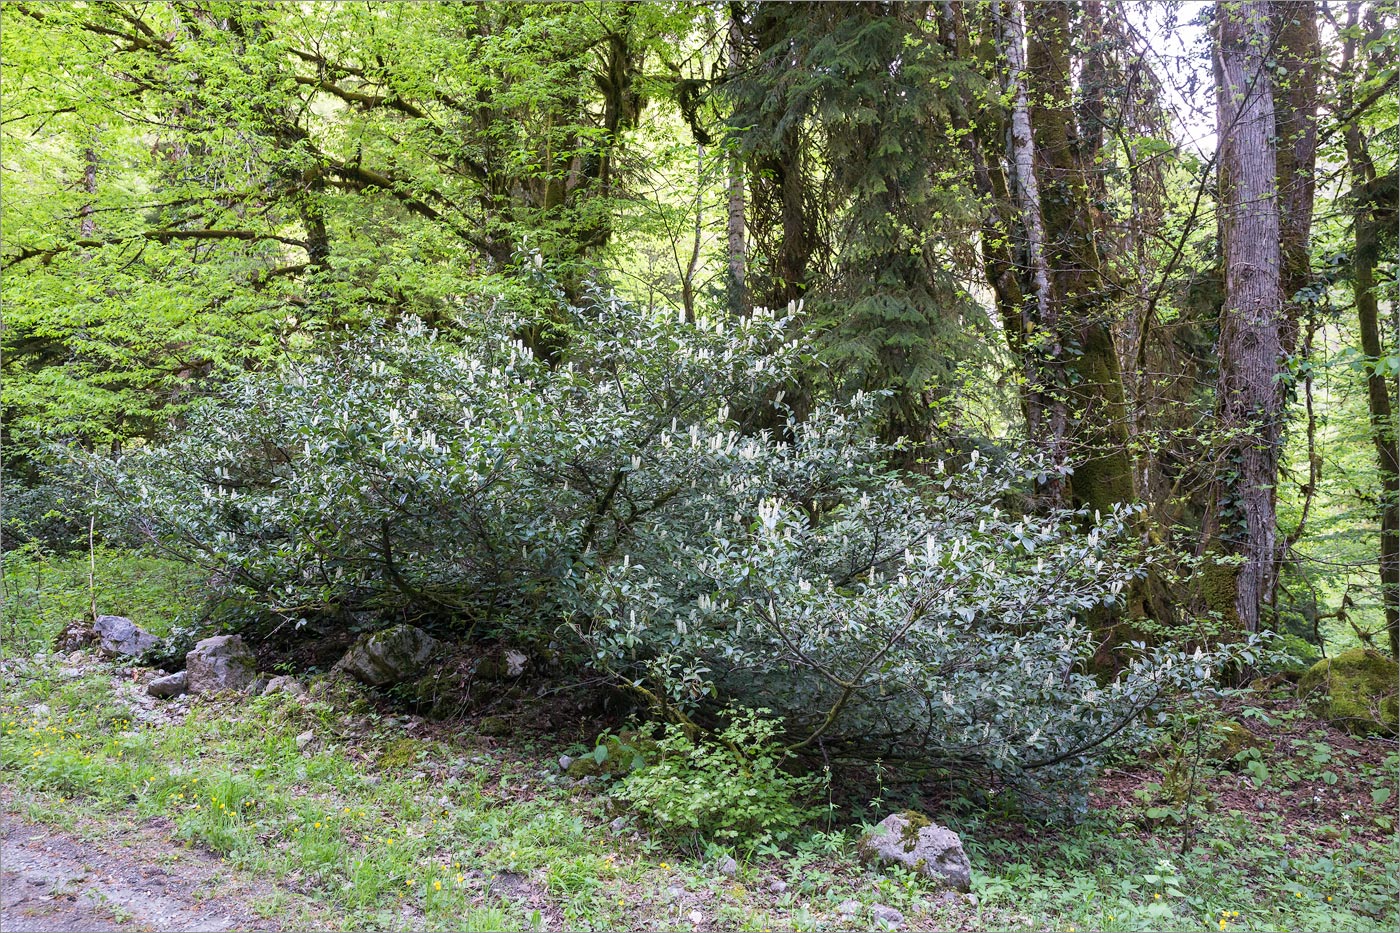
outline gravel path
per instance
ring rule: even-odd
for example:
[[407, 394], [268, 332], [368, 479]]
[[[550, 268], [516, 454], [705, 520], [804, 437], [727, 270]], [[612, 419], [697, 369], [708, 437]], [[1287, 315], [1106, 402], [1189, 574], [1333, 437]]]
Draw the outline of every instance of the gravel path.
[[172, 845], [159, 827], [149, 826], [98, 843], [81, 840], [7, 814], [0, 817], [0, 930], [11, 931], [210, 931], [271, 929], [271, 924], [248, 913], [244, 905], [219, 894], [224, 866], [208, 855]]

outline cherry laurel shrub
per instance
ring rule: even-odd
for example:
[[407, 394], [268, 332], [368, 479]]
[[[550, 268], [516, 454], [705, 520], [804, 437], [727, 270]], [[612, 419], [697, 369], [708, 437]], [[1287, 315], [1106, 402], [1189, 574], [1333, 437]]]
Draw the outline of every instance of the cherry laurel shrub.
[[367, 609], [453, 623], [510, 626], [516, 637], [571, 638], [587, 662], [683, 720], [690, 709], [732, 701], [772, 711], [787, 724], [787, 752], [820, 751], [986, 776], [1083, 809], [1086, 780], [1116, 743], [1135, 740], [1144, 713], [1176, 690], [1209, 690], [1224, 655], [1141, 649], [1109, 680], [1085, 672], [1095, 645], [1086, 619], [1098, 608], [1118, 603], [1142, 569], [1124, 543], [1131, 512], [1022, 514], [1009, 505], [1043, 478], [1048, 467], [1014, 451], [961, 455], [918, 475], [897, 471], [872, 429], [874, 398], [819, 404], [800, 422], [782, 407], [783, 391], [810, 357], [777, 314], [689, 323], [650, 316], [602, 294], [560, 312], [568, 338], [556, 358], [539, 359], [513, 337], [525, 323], [494, 312], [465, 319], [449, 336], [416, 324], [378, 331], [229, 385], [162, 444], [92, 463], [106, 507], [159, 548], [205, 567], [216, 591], [295, 621]]

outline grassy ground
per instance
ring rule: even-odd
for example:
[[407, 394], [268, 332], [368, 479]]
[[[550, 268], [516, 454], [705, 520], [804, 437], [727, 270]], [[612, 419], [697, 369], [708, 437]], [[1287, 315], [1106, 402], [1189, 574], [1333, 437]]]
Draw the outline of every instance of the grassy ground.
[[[429, 723], [405, 714], [386, 698], [330, 688], [316, 698], [276, 697], [164, 703], [145, 697], [138, 672], [82, 656], [43, 654], [48, 639], [86, 608], [86, 558], [7, 572], [0, 698], [0, 777], [7, 808], [20, 818], [100, 839], [115, 826], [153, 826], [177, 844], [208, 851], [260, 885], [250, 887], [248, 910], [292, 928], [387, 929], [873, 929], [873, 905], [897, 908], [914, 929], [1157, 930], [1377, 930], [1397, 928], [1395, 744], [1352, 738], [1314, 723], [1288, 697], [1263, 695], [1231, 712], [1264, 742], [1255, 759], [1203, 767], [1189, 813], [1161, 790], [1175, 757], [1125, 762], [1105, 775], [1091, 819], [1075, 827], [1036, 827], [977, 814], [930, 814], [962, 831], [975, 870], [972, 896], [942, 893], [906, 873], [867, 871], [853, 855], [861, 825], [850, 817], [808, 831], [785, 850], [742, 851], [734, 878], [715, 871], [714, 853], [653, 837], [627, 816], [616, 830], [604, 787], [572, 783], [558, 774], [557, 755], [580, 750], [566, 738], [483, 735], [479, 722]], [[99, 610], [125, 611], [154, 630], [183, 616], [181, 571], [156, 561], [106, 555]], [[1192, 829], [1192, 848], [1183, 855], [1183, 822]], [[44, 595], [25, 590], [27, 580], [44, 580]]]

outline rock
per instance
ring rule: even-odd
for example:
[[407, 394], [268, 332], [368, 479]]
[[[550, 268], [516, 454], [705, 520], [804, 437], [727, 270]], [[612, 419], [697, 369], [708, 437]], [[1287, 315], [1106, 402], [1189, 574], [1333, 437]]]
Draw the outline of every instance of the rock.
[[299, 750], [305, 750], [315, 739], [314, 730], [308, 730], [296, 736], [296, 743]]
[[360, 637], [337, 663], [335, 669], [345, 671], [364, 683], [374, 686], [389, 686], [412, 679], [421, 674], [437, 650], [438, 642], [420, 629], [410, 625], [402, 624]]
[[881, 922], [894, 927], [902, 926], [904, 919], [904, 915], [898, 910], [892, 907], [880, 904], [876, 904], [871, 906], [871, 914], [874, 920]]
[[306, 689], [296, 678], [289, 676], [277, 676], [268, 681], [261, 694], [267, 696], [279, 693], [287, 693], [296, 696], [304, 696], [308, 693]]
[[1268, 747], [1268, 743], [1260, 739], [1238, 721], [1231, 719], [1216, 723], [1213, 728], [1219, 743], [1211, 752], [1211, 756], [1217, 760], [1228, 762], [1233, 760], [1240, 753], [1249, 749], [1264, 749]]
[[511, 735], [515, 730], [511, 722], [508, 718], [500, 716], [486, 716], [476, 722], [476, 731], [481, 735], [491, 737], [503, 737]]
[[560, 771], [567, 772], [574, 760], [571, 756], [565, 755], [561, 755], [558, 760], [558, 766]]
[[127, 618], [118, 616], [105, 615], [97, 617], [92, 629], [100, 641], [99, 647], [102, 653], [110, 657], [140, 657], [155, 648], [159, 643], [159, 639], [138, 627]]
[[147, 685], [147, 693], [153, 697], [170, 698], [178, 696], [187, 691], [187, 672], [181, 671], [176, 673], [160, 677], [153, 680]]
[[781, 894], [786, 892], [788, 887], [787, 883], [780, 879], [775, 879], [767, 884], [767, 889], [770, 893], [777, 894]]
[[58, 652], [73, 652], [88, 646], [98, 637], [91, 626], [84, 620], [75, 620], [67, 625], [56, 637], [54, 641], [54, 649]]
[[261, 696], [264, 692], [269, 682], [269, 678], [258, 676], [243, 690], [248, 696]]
[[1400, 700], [1397, 688], [1400, 671], [1395, 661], [1374, 650], [1358, 648], [1318, 662], [1303, 675], [1298, 684], [1298, 695], [1308, 700], [1310, 708], [1322, 719], [1355, 733], [1376, 733], [1395, 734], [1400, 717]]
[[716, 863], [716, 870], [721, 874], [727, 877], [733, 877], [737, 874], [738, 868], [736, 861], [731, 856], [725, 856]]
[[431, 719], [439, 721], [458, 718], [474, 707], [479, 699], [477, 688], [470, 671], [470, 662], [461, 660], [459, 656], [454, 656], [435, 658], [434, 666], [414, 682], [401, 685], [398, 689], [406, 700], [417, 710]]
[[698, 926], [704, 923], [705, 919], [705, 915], [700, 910], [693, 910], [688, 915], [688, 920], [694, 925]]
[[609, 822], [609, 827], [612, 833], [619, 835], [626, 831], [627, 827], [627, 820], [623, 817], [618, 817]]
[[961, 891], [970, 889], [970, 864], [957, 834], [936, 824], [913, 810], [885, 818], [860, 841], [858, 849], [863, 859], [872, 862], [893, 862], [903, 865], [928, 878]]
[[837, 913], [846, 918], [853, 917], [859, 913], [861, 909], [861, 905], [857, 900], [849, 899], [840, 903], [837, 908]]
[[242, 690], [256, 679], [256, 662], [253, 654], [245, 645], [240, 635], [225, 635], [202, 639], [186, 656], [187, 687], [190, 693], [203, 694]]

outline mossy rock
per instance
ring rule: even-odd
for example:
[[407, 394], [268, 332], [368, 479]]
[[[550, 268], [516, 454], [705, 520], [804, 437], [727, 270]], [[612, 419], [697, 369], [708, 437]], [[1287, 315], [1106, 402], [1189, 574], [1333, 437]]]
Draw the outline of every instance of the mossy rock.
[[420, 753], [428, 747], [424, 742], [410, 738], [399, 738], [390, 742], [379, 755], [378, 763], [381, 768], [388, 770], [403, 769], [413, 765], [418, 761]]
[[862, 837], [857, 844], [857, 854], [861, 861], [873, 867], [891, 864], [901, 866], [940, 884], [964, 891], [970, 890], [971, 866], [958, 835], [917, 812], [908, 810], [888, 816]]
[[654, 761], [659, 757], [660, 750], [656, 741], [634, 731], [626, 731], [617, 736], [609, 736], [597, 747], [605, 750], [602, 760], [598, 759], [597, 752], [586, 754], [572, 761], [566, 773], [572, 778], [593, 777], [613, 777], [620, 776]]
[[929, 818], [919, 812], [911, 810], [905, 810], [899, 814], [905, 822], [902, 832], [902, 841], [906, 849], [911, 851], [917, 846], [920, 830], [933, 824]]
[[1247, 728], [1235, 720], [1225, 720], [1214, 725], [1213, 730], [1218, 742], [1212, 753], [1212, 757], [1224, 761], [1230, 761], [1242, 752], [1251, 749], [1265, 750], [1269, 748], [1269, 743], [1259, 738]]
[[360, 636], [334, 667], [348, 673], [364, 683], [378, 687], [390, 686], [414, 679], [419, 676], [428, 668], [440, 649], [439, 643], [425, 632], [411, 625], [403, 624]]
[[312, 680], [308, 689], [309, 696], [315, 701], [325, 704], [338, 711], [352, 715], [361, 715], [370, 712], [372, 708], [360, 683], [349, 676], [338, 671], [334, 671]]
[[511, 735], [516, 729], [508, 718], [500, 716], [486, 716], [476, 721], [476, 732], [481, 735], [492, 737], [503, 737]]
[[1358, 648], [1318, 662], [1305, 673], [1299, 682], [1298, 694], [1307, 700], [1312, 711], [1322, 719], [1355, 733], [1373, 733], [1396, 734], [1400, 715], [1400, 668], [1395, 661], [1374, 650]]
[[474, 699], [468, 683], [464, 683], [455, 670], [444, 668], [431, 672], [418, 680], [395, 688], [396, 693], [423, 715], [435, 720], [445, 720], [460, 716], [470, 708]]

